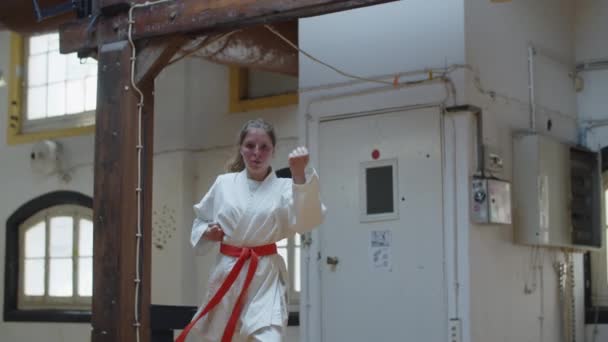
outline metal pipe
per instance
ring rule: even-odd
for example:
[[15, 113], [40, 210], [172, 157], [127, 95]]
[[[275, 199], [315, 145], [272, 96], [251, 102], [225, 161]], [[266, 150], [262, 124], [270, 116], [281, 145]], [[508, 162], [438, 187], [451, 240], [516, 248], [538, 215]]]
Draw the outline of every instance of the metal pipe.
[[532, 132], [536, 132], [536, 108], [535, 97], [534, 74], [534, 57], [536, 53], [534, 46], [530, 44], [528, 47], [528, 75], [529, 103], [529, 127]]
[[608, 69], [608, 58], [604, 58], [602, 59], [598, 59], [583, 61], [576, 64], [576, 71], [579, 72], [587, 71], [602, 70]]
[[476, 121], [476, 141], [477, 163], [477, 174], [483, 177], [485, 176], [485, 161], [484, 156], [483, 133], [483, 113], [481, 108], [473, 105], [460, 105], [458, 106], [446, 107], [445, 110], [447, 113], [466, 112], [470, 112], [475, 115]]
[[595, 120], [583, 121], [583, 125], [590, 129], [593, 128], [599, 127], [608, 126], [608, 119], [601, 119], [599, 120]]

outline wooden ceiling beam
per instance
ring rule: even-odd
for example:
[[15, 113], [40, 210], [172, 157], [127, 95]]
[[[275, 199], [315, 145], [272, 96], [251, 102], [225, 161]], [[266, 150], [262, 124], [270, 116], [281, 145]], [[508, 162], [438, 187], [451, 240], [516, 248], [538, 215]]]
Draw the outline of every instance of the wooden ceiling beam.
[[[171, 1], [135, 10], [136, 19], [133, 29], [133, 38], [138, 39], [177, 34], [202, 34], [212, 32], [246, 27], [271, 22], [291, 20], [394, 1], [395, 0], [182, 0], [180, 1]], [[60, 27], [60, 51], [64, 53], [92, 50], [101, 45], [127, 39], [128, 25], [128, 15], [125, 11], [115, 16], [101, 18], [96, 30], [89, 30], [90, 20], [80, 20], [65, 24]]]
[[179, 37], [170, 37], [156, 38], [143, 42], [138, 49], [138, 56], [134, 78], [135, 84], [142, 85], [148, 83], [153, 83], [153, 81], [158, 74], [187, 40], [185, 38], [177, 36]]

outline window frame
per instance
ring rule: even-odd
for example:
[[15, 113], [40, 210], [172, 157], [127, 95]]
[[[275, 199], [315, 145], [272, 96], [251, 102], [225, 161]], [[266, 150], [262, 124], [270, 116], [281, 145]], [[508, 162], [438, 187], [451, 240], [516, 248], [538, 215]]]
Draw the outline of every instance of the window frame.
[[[25, 233], [36, 223], [45, 221], [45, 234], [46, 254], [44, 258], [45, 266], [45, 270], [49, 269], [49, 263], [51, 258], [48, 254], [49, 248], [49, 240], [50, 218], [63, 216], [73, 218], [75, 222], [73, 224], [73, 246], [70, 258], [73, 262], [73, 281], [72, 279], [74, 295], [70, 297], [53, 297], [46, 294], [42, 296], [28, 296], [24, 294], [22, 274], [19, 274], [19, 299], [18, 306], [24, 310], [47, 309], [47, 308], [72, 310], [74, 309], [85, 310], [91, 307], [92, 296], [81, 296], [77, 295], [79, 274], [78, 275], [79, 258], [78, 243], [79, 233], [78, 228], [81, 226], [76, 222], [81, 219], [86, 219], [92, 222], [92, 213], [85, 213], [84, 206], [74, 205], [54, 205], [35, 214], [22, 223], [19, 228], [19, 245], [20, 249], [19, 262], [19, 270], [24, 269], [25, 257], [23, 253], [25, 241]], [[48, 291], [49, 282], [48, 284], [48, 271], [45, 274], [45, 291]]]
[[[93, 134], [95, 129], [94, 120], [94, 113], [89, 112], [81, 114], [76, 114], [67, 120], [63, 117], [45, 119], [44, 129], [32, 131], [27, 131], [25, 128], [27, 120], [24, 118], [27, 100], [25, 96], [24, 86], [26, 78], [26, 42], [29, 37], [10, 32], [10, 57], [9, 68], [7, 77], [8, 91], [7, 140], [7, 145], [14, 145], [34, 142], [40, 140], [83, 135]], [[37, 124], [26, 125], [34, 129], [41, 126]]]
[[[396, 158], [390, 158], [388, 159], [384, 159], [360, 162], [359, 169], [359, 218], [361, 223], [368, 223], [394, 220], [398, 220], [400, 218], [398, 200], [399, 196], [398, 161]], [[392, 176], [392, 187], [393, 191], [392, 195], [393, 205], [393, 211], [384, 213], [370, 214], [368, 213], [367, 200], [367, 171], [370, 169], [384, 167], [388, 167], [391, 166]]]
[[21, 206], [7, 219], [6, 228], [6, 239], [5, 282], [3, 320], [9, 322], [81, 322], [85, 323], [91, 321], [91, 309], [58, 308], [54, 309], [45, 308], [35, 309], [20, 309], [18, 303], [20, 288], [21, 252], [20, 227], [31, 218], [43, 211], [52, 207], [63, 205], [73, 205], [93, 209], [93, 198], [73, 191], [56, 191], [41, 196], [31, 200]]
[[299, 103], [299, 96], [297, 92], [279, 95], [255, 98], [251, 99], [247, 98], [247, 93], [249, 78], [249, 72], [247, 68], [235, 66], [229, 66], [229, 113], [238, 113], [258, 110], [296, 105]]

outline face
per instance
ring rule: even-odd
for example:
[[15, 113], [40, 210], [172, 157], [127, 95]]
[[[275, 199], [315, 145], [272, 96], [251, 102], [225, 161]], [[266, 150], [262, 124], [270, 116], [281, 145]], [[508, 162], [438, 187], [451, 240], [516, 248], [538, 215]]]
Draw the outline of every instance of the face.
[[240, 147], [240, 151], [248, 171], [251, 178], [258, 180], [263, 180], [267, 174], [274, 151], [274, 147], [271, 138], [263, 129], [257, 128], [248, 129], [248, 132], [243, 141]]

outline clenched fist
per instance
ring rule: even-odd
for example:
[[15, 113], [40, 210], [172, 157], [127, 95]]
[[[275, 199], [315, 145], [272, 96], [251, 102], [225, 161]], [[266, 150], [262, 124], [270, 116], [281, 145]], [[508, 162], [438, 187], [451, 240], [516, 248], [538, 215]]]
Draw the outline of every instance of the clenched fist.
[[306, 180], [305, 177], [305, 169], [310, 159], [308, 151], [305, 147], [298, 147], [289, 154], [289, 165], [292, 176], [293, 182], [297, 184], [304, 184]]
[[223, 239], [224, 233], [222, 229], [219, 224], [215, 223], [211, 223], [203, 234], [203, 238], [207, 240], [212, 241], [221, 242]]

